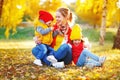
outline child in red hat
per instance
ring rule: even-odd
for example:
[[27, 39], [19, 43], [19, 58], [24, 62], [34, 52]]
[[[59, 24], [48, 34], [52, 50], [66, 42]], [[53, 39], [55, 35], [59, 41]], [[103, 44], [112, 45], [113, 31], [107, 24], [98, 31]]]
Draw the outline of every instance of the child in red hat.
[[[47, 64], [48, 65], [52, 64], [50, 63], [53, 62], [51, 63], [57, 62], [57, 61], [53, 55], [54, 53], [53, 47], [52, 49], [49, 45], [52, 43], [53, 38], [52, 37], [53, 29], [55, 28], [51, 27], [51, 24], [54, 18], [53, 17], [49, 12], [44, 11], [40, 10], [42, 11], [39, 11], [39, 18], [38, 18], [36, 22], [35, 20], [35, 35], [34, 40], [37, 45], [32, 49], [32, 53], [36, 58], [36, 60], [34, 60], [34, 64], [41, 66], [42, 66], [42, 64], [41, 60]], [[50, 58], [48, 57], [52, 57], [49, 59], [52, 59], [48, 61], [47, 58]], [[50, 61], [52, 62], [49, 62]]]

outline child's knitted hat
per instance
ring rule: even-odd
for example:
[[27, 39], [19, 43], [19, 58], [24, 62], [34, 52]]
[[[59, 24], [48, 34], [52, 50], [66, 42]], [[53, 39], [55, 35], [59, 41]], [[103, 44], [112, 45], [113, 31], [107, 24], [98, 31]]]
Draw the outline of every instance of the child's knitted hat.
[[45, 23], [49, 21], [54, 19], [52, 15], [48, 12], [41, 10], [39, 12], [39, 20], [43, 20]]
[[70, 37], [71, 40], [82, 39], [82, 31], [79, 25], [77, 24], [76, 24], [72, 27], [72, 31]]

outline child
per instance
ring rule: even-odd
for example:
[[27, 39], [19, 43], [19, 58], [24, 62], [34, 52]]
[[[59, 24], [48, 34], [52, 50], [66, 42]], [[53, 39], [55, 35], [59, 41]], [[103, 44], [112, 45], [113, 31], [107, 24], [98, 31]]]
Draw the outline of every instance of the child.
[[[41, 60], [45, 60], [43, 59], [47, 57], [43, 57], [46, 55], [49, 56], [46, 58], [50, 61], [54, 63], [54, 62], [58, 62], [57, 61], [53, 55], [54, 54], [54, 50], [49, 46], [51, 43], [53, 39], [52, 36], [52, 30], [55, 28], [51, 27], [49, 26], [51, 26], [51, 22], [52, 22], [54, 18], [53, 17], [49, 12], [43, 11], [39, 11], [39, 18], [36, 22], [35, 20], [35, 35], [34, 40], [36, 44], [36, 46], [32, 49], [32, 53], [36, 58], [36, 60], [34, 60], [34, 64], [41, 66], [42, 66]], [[50, 60], [49, 59], [50, 57]]]
[[[95, 66], [102, 66], [102, 65], [104, 62], [106, 58], [107, 57], [102, 56], [104, 57], [99, 57], [92, 53], [87, 49], [84, 48], [84, 42], [80, 39], [82, 39], [82, 33], [81, 29], [77, 23], [74, 27], [73, 25], [72, 31], [70, 37], [70, 38], [72, 41], [71, 46], [72, 44], [72, 59], [75, 65], [76, 64], [78, 66], [84, 66], [84, 65], [90, 68], [93, 68]], [[90, 59], [88, 59], [89, 56]]]

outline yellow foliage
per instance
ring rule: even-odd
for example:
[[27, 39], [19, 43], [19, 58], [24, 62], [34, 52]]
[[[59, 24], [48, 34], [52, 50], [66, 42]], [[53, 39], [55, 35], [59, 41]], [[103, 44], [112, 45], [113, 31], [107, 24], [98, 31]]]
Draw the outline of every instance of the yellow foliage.
[[30, 16], [32, 20], [38, 15], [38, 12], [41, 8], [42, 7], [38, 4], [40, 4], [40, 0], [26, 0], [27, 2], [27, 7], [25, 11], [25, 15], [29, 15]]
[[31, 20], [34, 20], [38, 15], [39, 10], [42, 9], [52, 12], [53, 11], [55, 12], [57, 8], [61, 6], [62, 3], [61, 0], [48, 0], [44, 1], [38, 0], [4, 0], [2, 11], [1, 19], [1, 23], [0, 26], [2, 26], [6, 28], [5, 34], [6, 38], [9, 38], [10, 33], [9, 32], [12, 28], [13, 34], [17, 32], [16, 29], [17, 25], [21, 22], [22, 22], [22, 18], [27, 15], [28, 16], [29, 16]]
[[27, 9], [25, 11], [25, 15], [29, 15], [33, 21], [38, 15], [39, 10], [44, 10], [52, 12], [53, 10], [55, 12], [57, 8], [61, 6], [62, 4], [61, 0], [47, 0], [43, 1], [37, 0], [27, 0]]
[[[94, 25], [94, 24], [101, 25], [102, 14], [103, 8], [102, 10], [103, 6], [103, 0], [84, 0], [84, 2], [80, 2], [83, 0], [77, 0], [76, 3], [76, 7], [75, 11], [81, 19], [90, 23]], [[120, 18], [117, 16], [120, 16], [120, 9], [118, 9], [116, 3], [118, 0], [107, 0], [107, 14], [106, 19], [107, 17], [106, 26], [110, 26], [114, 24], [117, 20], [118, 23], [120, 20]]]
[[2, 16], [1, 17], [2, 23], [1, 21], [1, 26], [4, 26], [6, 29], [5, 34], [6, 38], [9, 38], [9, 32], [12, 28], [14, 34], [16, 31], [16, 27], [22, 20], [23, 14], [25, 13], [23, 13], [25, 9], [25, 3], [24, 5], [25, 1], [26, 0], [19, 0], [21, 1], [15, 0], [10, 1], [12, 0], [4, 0], [2, 11]]

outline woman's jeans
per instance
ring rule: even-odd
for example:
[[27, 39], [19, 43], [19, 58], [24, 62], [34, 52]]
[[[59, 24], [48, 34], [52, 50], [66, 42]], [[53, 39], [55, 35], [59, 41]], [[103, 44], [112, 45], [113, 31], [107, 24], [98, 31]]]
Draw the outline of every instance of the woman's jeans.
[[59, 49], [57, 51], [56, 50], [54, 55], [55, 57], [58, 61], [64, 61], [64, 62], [66, 65], [71, 63], [72, 61], [72, 52], [70, 46], [68, 44], [64, 44], [62, 45], [61, 45]]
[[[60, 63], [60, 61], [64, 61], [65, 66], [66, 65], [71, 63], [72, 61], [72, 54], [71, 49], [68, 44], [63, 44], [63, 46], [62, 44], [58, 50], [54, 52], [54, 56]], [[46, 59], [48, 55], [45, 55], [43, 59], [43, 63], [44, 61], [47, 65], [51, 65], [51, 63]]]
[[[84, 49], [80, 55], [80, 57], [79, 57], [76, 65], [79, 66], [84, 66], [85, 64], [89, 64], [90, 63], [95, 65], [96, 66], [101, 66], [101, 63], [99, 61], [99, 57], [92, 53], [87, 49]], [[88, 59], [89, 58], [91, 59]]]
[[[72, 52], [71, 52], [71, 49], [68, 44], [64, 44], [60, 46], [60, 48], [57, 51], [54, 51], [54, 52], [52, 51], [52, 49], [50, 48], [50, 52], [51, 52], [51, 54], [49, 54], [48, 53], [47, 54], [44, 52], [43, 48], [41, 48], [41, 46], [43, 47], [43, 45], [36, 46], [35, 48], [32, 49], [32, 52], [33, 54], [37, 59], [41, 59], [43, 62], [48, 65], [51, 65], [51, 62], [48, 61], [47, 58], [48, 55], [51, 55], [53, 53], [54, 56], [58, 61], [64, 61], [65, 64], [68, 64], [71, 63], [72, 60]], [[42, 53], [43, 51], [44, 53]], [[42, 53], [42, 54], [41, 53]]]

